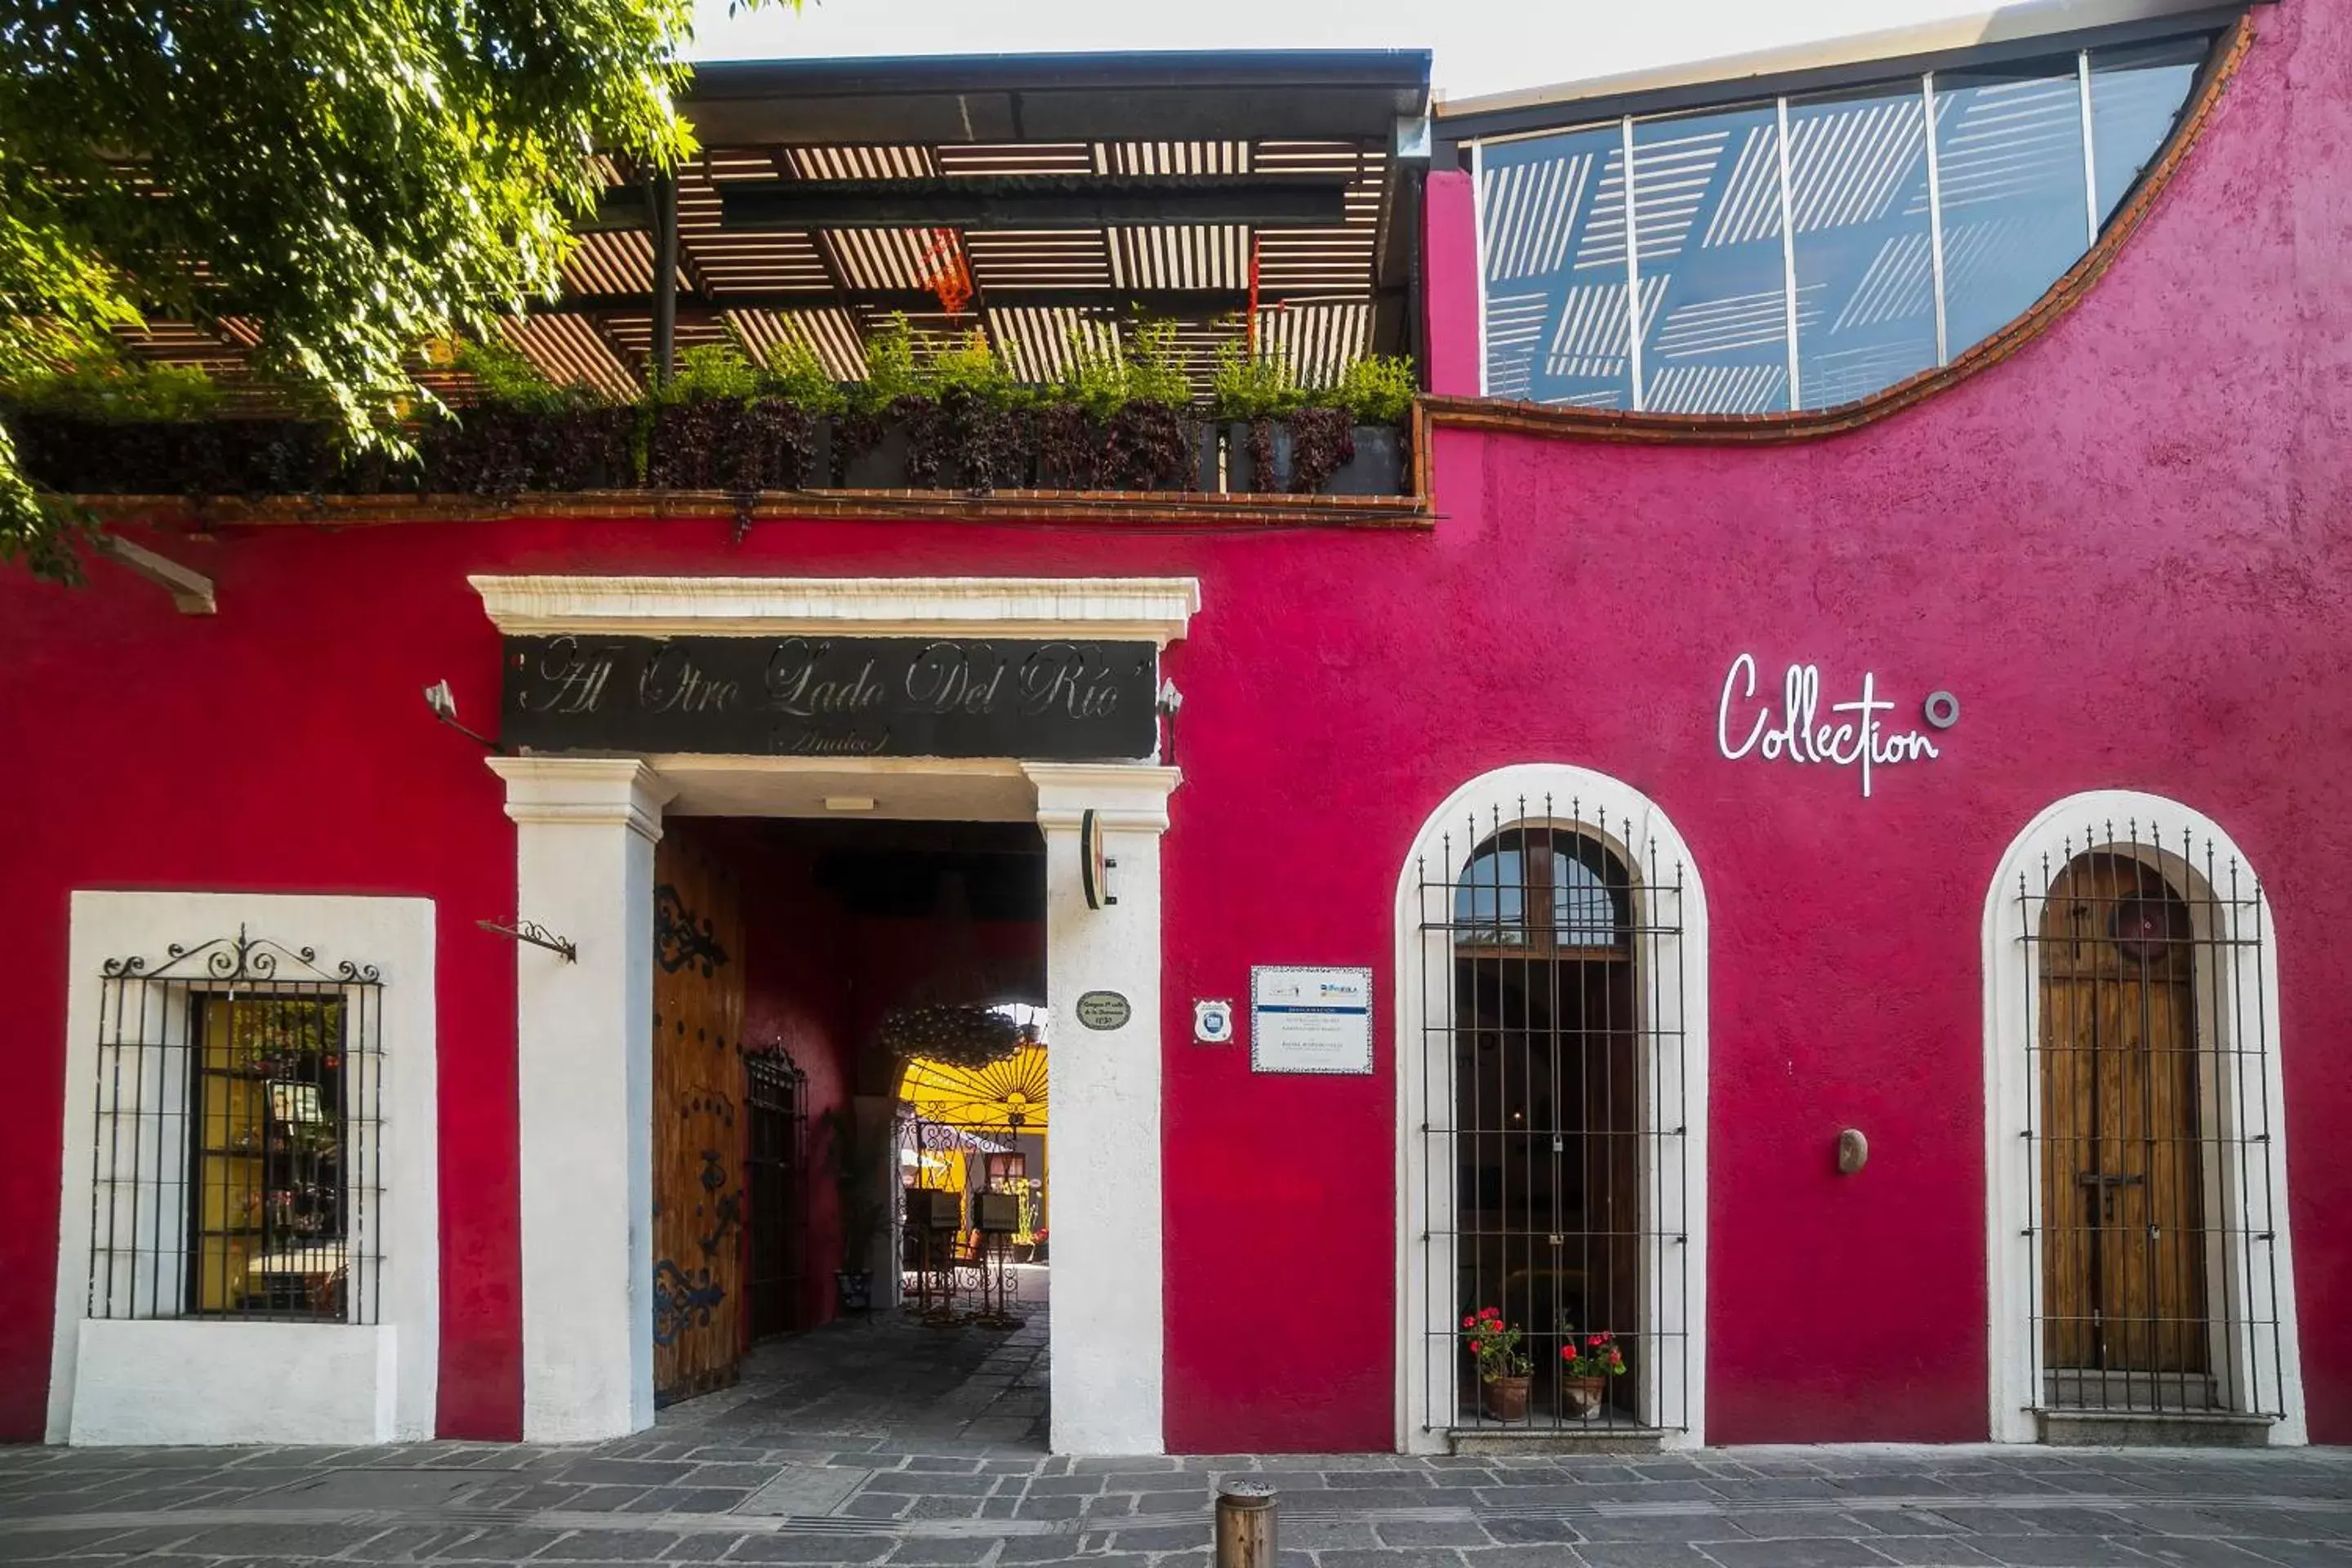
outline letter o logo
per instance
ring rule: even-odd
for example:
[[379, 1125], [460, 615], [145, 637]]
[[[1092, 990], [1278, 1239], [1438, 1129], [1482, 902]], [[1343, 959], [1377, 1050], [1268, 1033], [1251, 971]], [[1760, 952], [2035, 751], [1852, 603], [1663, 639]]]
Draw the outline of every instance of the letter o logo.
[[1938, 689], [1929, 694], [1923, 704], [1926, 721], [1937, 730], [1948, 730], [1956, 724], [1960, 713], [1960, 706], [1957, 698], [1948, 690]]

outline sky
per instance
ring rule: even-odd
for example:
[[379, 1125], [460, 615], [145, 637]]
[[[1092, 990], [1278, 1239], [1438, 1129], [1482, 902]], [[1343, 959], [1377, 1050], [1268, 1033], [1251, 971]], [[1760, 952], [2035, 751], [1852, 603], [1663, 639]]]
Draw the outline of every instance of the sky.
[[697, 56], [707, 59], [1131, 49], [1328, 47], [1428, 47], [1434, 50], [1433, 82], [1453, 99], [1835, 37], [1992, 8], [1987, 0], [1181, 0], [1165, 5], [1126, 0], [807, 0], [798, 15], [779, 3], [730, 16], [730, 0], [698, 0]]

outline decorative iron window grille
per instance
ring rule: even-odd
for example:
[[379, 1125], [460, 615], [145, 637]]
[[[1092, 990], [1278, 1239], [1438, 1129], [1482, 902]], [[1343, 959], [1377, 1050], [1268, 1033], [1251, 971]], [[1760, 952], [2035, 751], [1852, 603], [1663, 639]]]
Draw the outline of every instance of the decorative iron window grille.
[[311, 948], [289, 949], [240, 929], [235, 937], [170, 948], [160, 964], [131, 955], [101, 965], [88, 1310], [93, 1318], [205, 1318], [375, 1323], [383, 1273], [381, 979], [376, 967], [343, 960], [327, 972]]
[[789, 1056], [780, 1049], [748, 1056], [750, 1255], [747, 1282], [753, 1340], [803, 1327], [806, 1241], [806, 1079]]
[[2022, 1155], [2033, 1195], [2029, 1306], [2037, 1409], [2068, 1412], [2282, 1416], [2284, 1406], [2275, 1228], [2285, 1221], [2273, 1192], [2270, 1144], [2269, 932], [2264, 896], [2249, 870], [2194, 833], [2170, 838], [2132, 822], [2085, 831], [2020, 882], [2018, 937], [2029, 959], [2026, 1045], [2032, 1073]]
[[[1422, 921], [1422, 1142], [1426, 1282], [1419, 1419], [1424, 1430], [1683, 1431], [1690, 1426], [1682, 866], [1661, 866], [1657, 847], [1622, 823], [1586, 822], [1576, 801], [1559, 814], [1549, 798], [1467, 824], [1465, 857], [1447, 834], [1438, 867], [1417, 866]], [[1478, 1374], [1464, 1323], [1488, 1308], [1522, 1331], [1532, 1379], [1524, 1413], [1495, 1399]], [[1623, 1370], [1580, 1384], [1570, 1353], [1606, 1366], [1615, 1353]]]

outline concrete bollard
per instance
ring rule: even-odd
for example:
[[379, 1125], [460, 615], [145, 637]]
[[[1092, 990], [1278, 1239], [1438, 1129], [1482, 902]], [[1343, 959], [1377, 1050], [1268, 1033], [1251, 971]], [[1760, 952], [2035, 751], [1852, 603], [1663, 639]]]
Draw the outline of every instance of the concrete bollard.
[[1249, 1479], [1233, 1479], [1221, 1485], [1215, 1509], [1215, 1568], [1275, 1568], [1276, 1551], [1276, 1495], [1271, 1484]]

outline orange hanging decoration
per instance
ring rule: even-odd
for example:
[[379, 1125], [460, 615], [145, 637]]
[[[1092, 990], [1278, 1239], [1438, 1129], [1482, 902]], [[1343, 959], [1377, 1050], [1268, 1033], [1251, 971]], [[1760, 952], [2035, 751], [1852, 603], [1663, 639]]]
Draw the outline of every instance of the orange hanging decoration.
[[1254, 230], [1251, 235], [1247, 278], [1248, 289], [1245, 331], [1245, 350], [1248, 357], [1255, 361], [1258, 351], [1258, 321], [1260, 307], [1260, 259], [1259, 237]]
[[937, 229], [920, 261], [920, 285], [938, 298], [944, 311], [950, 316], [961, 316], [976, 290], [954, 229]]

